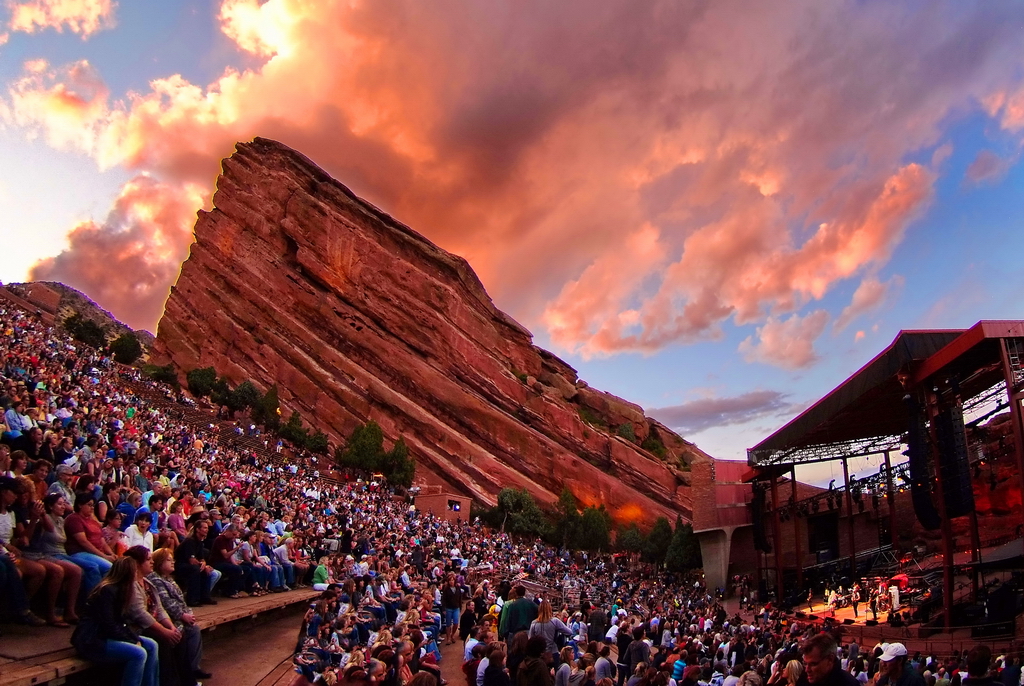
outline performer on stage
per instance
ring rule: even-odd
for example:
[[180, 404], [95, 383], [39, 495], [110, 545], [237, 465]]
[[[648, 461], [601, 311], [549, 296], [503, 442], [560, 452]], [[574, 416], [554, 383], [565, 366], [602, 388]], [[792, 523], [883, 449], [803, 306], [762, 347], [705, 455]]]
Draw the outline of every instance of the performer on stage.
[[855, 618], [859, 618], [858, 610], [858, 606], [861, 599], [860, 594], [860, 587], [859, 583], [854, 583], [853, 587], [851, 591], [851, 602], [853, 609]]
[[809, 589], [807, 595], [808, 611], [813, 614], [813, 589]]
[[872, 590], [869, 603], [869, 608], [873, 616], [873, 620], [877, 622], [878, 610], [878, 596], [877, 591]]

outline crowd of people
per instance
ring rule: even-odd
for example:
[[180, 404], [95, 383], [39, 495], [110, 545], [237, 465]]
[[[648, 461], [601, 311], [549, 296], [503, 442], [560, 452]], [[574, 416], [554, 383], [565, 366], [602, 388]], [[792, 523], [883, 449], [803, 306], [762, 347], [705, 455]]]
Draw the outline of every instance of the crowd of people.
[[0, 607], [12, 621], [34, 626], [75, 627], [71, 642], [89, 660], [122, 664], [124, 685], [192, 686], [211, 674], [202, 669], [202, 640], [192, 608], [226, 598], [286, 591], [312, 583], [312, 541], [324, 534], [322, 512], [317, 506], [319, 480], [308, 470], [261, 461], [253, 451], [219, 443], [214, 425], [200, 430], [150, 404], [132, 390], [147, 382], [138, 371], [117, 365], [100, 352], [80, 345], [32, 315], [9, 305], [0, 310], [0, 354], [2, 358], [0, 462]]
[[442, 686], [441, 660], [458, 661], [466, 686], [804, 686], [943, 686], [1020, 685], [1019, 655], [993, 656], [984, 648], [945, 657], [912, 655], [898, 642], [862, 651], [855, 642], [842, 642], [841, 626], [825, 632], [767, 605], [752, 604], [743, 614], [731, 612], [704, 585], [700, 572], [673, 576], [609, 556], [574, 552], [492, 531], [477, 521], [451, 521], [419, 510], [378, 484], [324, 482], [317, 472], [294, 465], [287, 469], [234, 443], [224, 446], [213, 429], [197, 428], [154, 407], [132, 391], [146, 380], [15, 308], [0, 311], [4, 420], [0, 449], [0, 591], [12, 619], [37, 626], [77, 624], [72, 643], [85, 657], [123, 665], [123, 685], [191, 686], [209, 674], [201, 669], [202, 640], [192, 608], [226, 598], [277, 592], [308, 584], [320, 594], [304, 615], [294, 656], [297, 682], [334, 685], [370, 682], [398, 686]]

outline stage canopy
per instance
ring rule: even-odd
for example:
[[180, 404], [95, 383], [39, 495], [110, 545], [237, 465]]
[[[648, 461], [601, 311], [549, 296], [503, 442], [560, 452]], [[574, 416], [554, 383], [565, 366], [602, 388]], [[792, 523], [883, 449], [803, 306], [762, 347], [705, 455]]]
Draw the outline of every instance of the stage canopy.
[[887, 348], [829, 393], [773, 434], [748, 451], [748, 464], [763, 473], [779, 467], [876, 454], [900, 448], [909, 425], [909, 412], [903, 397], [907, 394], [905, 383], [916, 384], [940, 377], [957, 379], [965, 404], [971, 399], [989, 400], [996, 397], [1000, 389], [990, 390], [1004, 379], [1000, 338], [1012, 343], [1024, 337], [1024, 321], [981, 321], [970, 329], [901, 331]]

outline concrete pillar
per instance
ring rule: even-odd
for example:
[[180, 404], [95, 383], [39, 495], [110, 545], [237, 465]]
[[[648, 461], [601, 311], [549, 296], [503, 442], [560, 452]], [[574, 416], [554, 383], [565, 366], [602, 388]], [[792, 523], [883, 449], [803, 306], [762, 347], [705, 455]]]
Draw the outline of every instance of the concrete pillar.
[[718, 587], [727, 588], [728, 574], [730, 560], [731, 544], [734, 527], [727, 527], [696, 532], [700, 544], [706, 585], [710, 590]]

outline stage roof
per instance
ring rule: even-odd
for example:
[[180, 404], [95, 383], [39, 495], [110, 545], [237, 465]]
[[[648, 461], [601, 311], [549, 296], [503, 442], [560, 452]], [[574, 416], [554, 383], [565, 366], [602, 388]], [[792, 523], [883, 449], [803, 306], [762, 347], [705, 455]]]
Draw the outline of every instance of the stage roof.
[[904, 399], [906, 392], [899, 378], [899, 374], [909, 375], [911, 382], [920, 383], [932, 377], [956, 377], [961, 385], [963, 398], [969, 398], [999, 382], [1003, 375], [999, 343], [999, 338], [1024, 338], [1024, 321], [982, 321], [970, 329], [901, 331], [889, 346], [854, 374], [791, 421], [748, 451], [748, 464], [757, 467], [779, 466], [837, 459], [843, 456], [873, 454], [897, 447], [910, 422]]

